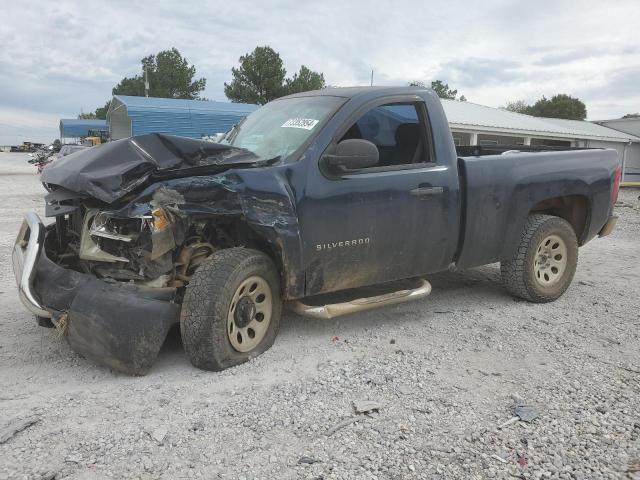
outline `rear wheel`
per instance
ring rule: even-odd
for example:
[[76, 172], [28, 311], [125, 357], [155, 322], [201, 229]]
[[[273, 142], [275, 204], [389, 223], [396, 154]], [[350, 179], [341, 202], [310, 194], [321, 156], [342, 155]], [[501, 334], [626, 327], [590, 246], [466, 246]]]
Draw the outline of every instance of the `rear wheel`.
[[262, 252], [241, 248], [233, 248], [214, 253], [194, 274], [186, 290], [181, 313], [181, 330], [184, 346], [194, 366], [207, 370], [219, 371], [244, 362], [262, 353], [271, 347], [278, 332], [281, 312], [279, 275], [271, 259]]
[[534, 214], [529, 216], [522, 233], [519, 246], [511, 259], [501, 263], [501, 273], [504, 285], [511, 294], [532, 302], [540, 303], [553, 301], [560, 297], [566, 290], [572, 281], [577, 266], [578, 252], [577, 239], [573, 228], [568, 222], [561, 218], [548, 215]]

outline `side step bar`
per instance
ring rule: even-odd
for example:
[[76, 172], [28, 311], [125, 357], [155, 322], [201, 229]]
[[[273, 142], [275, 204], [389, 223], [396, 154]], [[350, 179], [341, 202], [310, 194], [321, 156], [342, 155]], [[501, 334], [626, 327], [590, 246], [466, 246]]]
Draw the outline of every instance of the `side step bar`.
[[288, 302], [288, 307], [298, 314], [304, 316], [319, 319], [329, 319], [348, 314], [360, 312], [383, 306], [401, 303], [422, 298], [428, 296], [431, 292], [431, 284], [427, 281], [423, 279], [419, 279], [419, 284], [416, 288], [399, 290], [394, 292], [369, 297], [359, 298], [346, 302], [316, 306], [306, 304], [299, 300]]

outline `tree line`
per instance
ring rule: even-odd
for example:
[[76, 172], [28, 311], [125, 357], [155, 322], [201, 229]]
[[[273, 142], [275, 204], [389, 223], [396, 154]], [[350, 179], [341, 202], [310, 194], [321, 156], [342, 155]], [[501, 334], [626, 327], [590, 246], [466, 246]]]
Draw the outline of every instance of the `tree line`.
[[[279, 54], [269, 46], [261, 46], [240, 57], [238, 66], [231, 68], [231, 81], [223, 84], [225, 96], [232, 102], [251, 103], [261, 105], [285, 95], [327, 87], [323, 73], [314, 71], [302, 64], [298, 72], [289, 77]], [[196, 78], [196, 68], [187, 61], [175, 47], [143, 58], [141, 62], [141, 72], [137, 75], [123, 78], [112, 90], [112, 95], [145, 96], [147, 84], [149, 96], [165, 98], [207, 100], [201, 95], [206, 86], [206, 78]], [[532, 104], [520, 100], [508, 102], [502, 109], [534, 116], [581, 120], [585, 119], [587, 115], [586, 105], [579, 99], [566, 94], [557, 94], [549, 98], [543, 97]], [[429, 85], [440, 98], [462, 101], [467, 101], [464, 95], [458, 96], [458, 91], [441, 80], [434, 80]], [[78, 118], [92, 118], [105, 119], [111, 100], [91, 113], [81, 113]], [[411, 81], [409, 86], [426, 87], [426, 83], [422, 81]], [[639, 114], [629, 114], [622, 118], [634, 117]]]

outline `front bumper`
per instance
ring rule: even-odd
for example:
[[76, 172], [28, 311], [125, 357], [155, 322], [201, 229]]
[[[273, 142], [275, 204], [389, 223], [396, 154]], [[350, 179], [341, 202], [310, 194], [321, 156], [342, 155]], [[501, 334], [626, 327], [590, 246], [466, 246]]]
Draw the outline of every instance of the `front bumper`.
[[126, 284], [113, 284], [102, 281], [91, 275], [60, 267], [48, 258], [44, 246], [47, 236], [55, 232], [46, 229], [35, 213], [28, 213], [19, 232], [12, 255], [14, 271], [21, 301], [34, 315], [50, 318], [58, 326], [64, 325], [64, 332], [70, 346], [80, 354], [101, 364], [126, 373], [141, 375], [147, 373], [154, 361], [172, 325], [179, 322], [180, 306], [174, 302], [176, 288], [149, 288]]
[[44, 239], [44, 235], [45, 231], [44, 226], [35, 212], [28, 212], [25, 217], [14, 246], [12, 254], [12, 262], [20, 299], [25, 306], [34, 314], [42, 317], [51, 318], [51, 312], [46, 310], [36, 297], [33, 290], [33, 284], [36, 264], [38, 260]]

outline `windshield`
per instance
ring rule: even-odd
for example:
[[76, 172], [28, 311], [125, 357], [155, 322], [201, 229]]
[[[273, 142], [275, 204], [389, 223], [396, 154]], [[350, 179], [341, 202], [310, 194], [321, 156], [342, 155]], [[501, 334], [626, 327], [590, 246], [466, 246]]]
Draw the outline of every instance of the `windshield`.
[[328, 96], [314, 96], [283, 99], [271, 102], [252, 113], [242, 122], [229, 132], [224, 142], [236, 147], [247, 149], [263, 160], [280, 157], [283, 161], [300, 147], [331, 115], [344, 101], [344, 98]]

